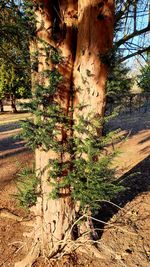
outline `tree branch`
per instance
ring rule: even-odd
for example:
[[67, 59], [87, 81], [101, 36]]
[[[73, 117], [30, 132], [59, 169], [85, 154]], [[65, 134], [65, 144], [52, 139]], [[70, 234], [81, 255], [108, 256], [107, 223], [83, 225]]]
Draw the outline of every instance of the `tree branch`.
[[119, 21], [128, 9], [131, 1], [127, 0], [124, 4], [124, 8], [123, 6], [122, 10], [120, 10], [116, 13], [115, 20], [117, 23]]
[[121, 58], [119, 61], [119, 63], [124, 61], [132, 57], [137, 55], [141, 55], [143, 53], [147, 51], [150, 51], [150, 46], [145, 48], [144, 48], [135, 52], [136, 53], [133, 53]]
[[135, 37], [136, 36], [138, 36], [149, 31], [150, 29], [150, 25], [148, 25], [148, 26], [140, 30], [137, 30], [126, 36], [121, 39], [115, 43], [115, 47], [117, 48], [122, 45], [129, 40]]

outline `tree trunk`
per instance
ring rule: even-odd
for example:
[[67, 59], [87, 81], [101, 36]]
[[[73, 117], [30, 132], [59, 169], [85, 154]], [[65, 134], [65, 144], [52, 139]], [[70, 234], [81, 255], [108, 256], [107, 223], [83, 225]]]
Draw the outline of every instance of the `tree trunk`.
[[4, 101], [0, 100], [0, 111], [3, 112], [4, 112], [4, 109], [3, 102]]
[[[81, 116], [87, 119], [95, 117], [99, 120], [103, 120], [105, 108], [106, 100], [106, 96], [105, 87], [107, 79], [108, 71], [108, 65], [103, 61], [108, 55], [111, 51], [113, 43], [114, 17], [114, 1], [112, 0], [107, 1], [91, 0], [78, 0], [78, 27], [77, 48], [75, 61], [74, 66], [74, 71], [73, 75], [74, 83], [74, 112], [73, 117], [77, 124], [79, 116]], [[88, 231], [90, 236], [92, 236], [94, 240], [97, 235], [94, 230], [91, 219], [89, 222], [82, 224], [82, 229], [79, 230], [82, 232], [86, 232], [86, 228]], [[85, 133], [80, 133], [80, 138], [83, 141], [86, 137]], [[102, 126], [97, 130], [99, 135], [102, 135]], [[73, 133], [77, 136], [79, 135], [78, 133]]]
[[[113, 38], [114, 20], [114, 1], [110, 0], [109, 1], [89, 0], [78, 0], [78, 8], [79, 22], [78, 31], [77, 50], [74, 71], [75, 98], [74, 102], [74, 106], [80, 106], [85, 107], [81, 109], [81, 114], [87, 117], [88, 113], [98, 114], [103, 117], [105, 108], [105, 100], [106, 96], [105, 91], [105, 86], [107, 78], [108, 66], [104, 63], [104, 59], [110, 51], [112, 47]], [[76, 111], [73, 116], [79, 115], [78, 110], [76, 115]]]
[[13, 113], [17, 113], [16, 102], [16, 100], [14, 96], [11, 96], [11, 105], [12, 111]]
[[37, 54], [38, 56], [38, 51], [37, 42], [36, 38], [34, 38], [30, 41], [29, 48], [30, 54], [31, 70], [31, 88], [32, 94], [34, 94], [37, 81], [38, 81], [38, 58]]
[[[38, 237], [41, 243], [41, 250], [43, 254], [50, 257], [54, 255], [66, 244], [66, 239], [71, 237], [70, 229], [75, 217], [74, 205], [71, 198], [69, 189], [64, 189], [62, 193], [62, 197], [55, 200], [51, 199], [49, 196], [53, 189], [49, 182], [51, 179], [49, 176], [47, 167], [49, 160], [56, 159], [60, 156], [52, 151], [45, 152], [41, 149], [36, 149], [36, 168], [41, 174], [41, 195], [39, 203], [36, 208], [41, 213], [40, 226], [42, 230], [39, 237]], [[44, 29], [37, 31], [38, 38], [61, 50], [63, 61], [58, 64], [57, 69], [63, 77], [64, 82], [55, 99], [63, 109], [65, 114], [68, 115], [70, 100], [72, 82], [73, 62], [73, 53], [72, 49], [73, 37], [73, 33], [72, 29], [73, 19], [71, 19], [70, 14], [76, 12], [76, 1], [65, 1], [60, 1], [60, 5], [53, 7], [57, 1], [50, 4], [49, 1], [44, 1], [45, 12], [43, 17], [41, 12], [37, 12], [39, 19], [41, 15], [41, 25], [44, 21]], [[54, 68], [51, 61], [47, 62], [46, 53], [44, 56], [44, 49], [43, 44], [39, 41], [38, 46], [39, 51], [42, 51], [39, 57], [39, 73], [45, 70]], [[56, 8], [59, 13], [60, 18], [64, 14], [60, 23], [61, 31], [55, 32], [57, 40], [50, 39], [50, 34], [49, 30], [53, 25], [52, 17]], [[65, 161], [66, 155], [62, 154], [61, 157], [61, 161]], [[39, 230], [39, 220], [37, 223], [37, 227]], [[63, 141], [63, 135], [59, 137]]]
[[[37, 45], [39, 53], [38, 62], [38, 78], [41, 85], [47, 83], [45, 78], [40, 74], [45, 70], [51, 70], [53, 66], [52, 62], [46, 58], [46, 52], [44, 48], [45, 42], [56, 48], [59, 48], [62, 52], [62, 56], [63, 60], [56, 66], [63, 77], [63, 86], [59, 89], [59, 93], [55, 97], [55, 99], [63, 109], [65, 114], [68, 115], [72, 99], [72, 91], [74, 86], [74, 107], [81, 105], [85, 105], [80, 114], [86, 116], [91, 112], [97, 115], [103, 116], [105, 105], [105, 84], [107, 77], [107, 65], [102, 62], [101, 56], [108, 52], [112, 46], [114, 15], [114, 1], [82, 0], [68, 0], [54, 1], [42, 0], [43, 6], [39, 7], [36, 12], [37, 20]], [[66, 245], [66, 241], [72, 238], [71, 227], [75, 219], [75, 203], [73, 203], [70, 192], [70, 188], [64, 188], [61, 193], [61, 197], [56, 200], [51, 199], [49, 196], [53, 189], [49, 182], [50, 181], [48, 164], [50, 160], [58, 158], [58, 155], [51, 150], [46, 153], [42, 147], [36, 150], [36, 164], [37, 176], [40, 176], [40, 192], [35, 209], [36, 220], [35, 229], [35, 245], [26, 259], [14, 266], [19, 267], [29, 267], [36, 258], [39, 253], [51, 257], [58, 253]], [[61, 159], [62, 163], [69, 159], [69, 155], [62, 154]], [[74, 30], [78, 25], [78, 38], [76, 39]], [[79, 114], [79, 110], [75, 109], [74, 116], [75, 120]], [[64, 135], [64, 129], [62, 129], [62, 136], [58, 137], [63, 141]], [[76, 41], [77, 43], [77, 52], [76, 49]], [[54, 28], [54, 20], [56, 24]]]
[[[71, 197], [69, 188], [63, 189], [61, 193], [62, 198], [54, 199], [50, 198], [50, 194], [54, 187], [49, 183], [52, 182], [49, 172], [49, 160], [56, 159], [60, 156], [55, 153], [52, 150], [45, 152], [42, 147], [36, 150], [36, 164], [37, 176], [40, 176], [40, 196], [38, 197], [36, 206], [34, 210], [36, 216], [35, 231], [35, 235], [33, 249], [25, 259], [14, 266], [19, 267], [30, 267], [39, 253], [47, 257], [51, 257], [60, 252], [62, 248], [66, 246], [68, 240], [72, 238], [71, 227], [75, 218], [75, 211], [74, 204]], [[72, 26], [75, 19], [73, 16], [76, 13], [77, 7], [76, 1], [72, 0], [66, 1], [67, 0], [55, 1], [48, 1], [47, 0], [43, 1], [44, 5], [36, 11], [37, 21], [37, 46], [39, 54], [38, 59], [38, 82], [42, 85], [46, 84], [47, 80], [43, 78], [42, 72], [45, 70], [52, 70], [54, 66], [51, 61], [47, 59], [45, 48], [46, 43], [61, 50], [63, 60], [57, 65], [57, 69], [63, 77], [63, 84], [58, 93], [55, 97], [55, 101], [59, 103], [65, 114], [68, 115], [71, 99], [74, 53], [74, 43], [73, 45], [74, 29]], [[61, 31], [56, 32], [55, 41], [52, 37], [53, 17], [54, 16], [53, 12], [55, 12], [59, 19], [63, 19], [59, 21]], [[63, 154], [61, 157], [61, 161], [68, 159], [68, 155]], [[59, 137], [63, 143], [64, 133], [62, 128], [62, 136]], [[56, 2], [61, 4], [55, 6]], [[33, 45], [30, 48], [34, 50]], [[34, 74], [32, 78], [36, 78]], [[42, 105], [40, 109], [43, 109]], [[63, 17], [61, 17], [63, 13]]]

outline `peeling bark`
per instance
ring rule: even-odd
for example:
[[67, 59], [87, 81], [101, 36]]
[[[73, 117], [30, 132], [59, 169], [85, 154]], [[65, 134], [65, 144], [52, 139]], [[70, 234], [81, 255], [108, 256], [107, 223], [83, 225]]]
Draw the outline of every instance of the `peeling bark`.
[[[86, 120], [91, 115], [99, 119], [103, 119], [105, 110], [106, 98], [105, 86], [106, 84], [108, 72], [108, 66], [102, 61], [102, 57], [110, 51], [112, 47], [113, 41], [114, 19], [114, 1], [112, 0], [107, 1], [107, 0], [102, 1], [96, 0], [78, 0], [78, 27], [77, 48], [75, 61], [74, 66], [74, 71], [73, 75], [74, 83], [74, 102], [73, 104], [75, 108], [73, 116], [77, 123], [79, 116], [83, 116]], [[97, 234], [94, 229], [93, 224], [91, 219], [86, 224], [83, 222], [80, 228], [80, 232], [86, 232], [86, 228], [90, 234], [85, 237], [88, 238], [97, 239]], [[86, 137], [86, 133], [80, 134], [80, 138], [84, 140]], [[102, 135], [102, 127], [99, 128], [101, 129], [97, 129], [99, 135]], [[74, 134], [78, 136], [78, 132]]]
[[[34, 240], [33, 245], [34, 249], [23, 261], [14, 265], [17, 267], [26, 267], [30, 265], [38, 255], [40, 253], [48, 258], [54, 256], [66, 245], [67, 239], [71, 239], [72, 234], [70, 231], [72, 225], [75, 217], [75, 213], [74, 204], [70, 195], [70, 189], [64, 189], [62, 192], [62, 197], [58, 199], [54, 200], [50, 198], [50, 194], [54, 188], [50, 185], [51, 177], [49, 177], [49, 160], [55, 159], [59, 156], [52, 151], [45, 152], [42, 148], [36, 150], [36, 164], [37, 176], [40, 175], [40, 195], [37, 200], [37, 203], [34, 210], [36, 216]], [[63, 60], [57, 65], [57, 69], [63, 77], [63, 84], [55, 96], [55, 99], [63, 109], [66, 116], [69, 112], [70, 98], [71, 93], [74, 54], [72, 49], [73, 45], [73, 38], [74, 34], [72, 25], [74, 21], [73, 15], [76, 11], [76, 1], [60, 1], [60, 4], [58, 12], [60, 17], [59, 22], [60, 31], [56, 32], [58, 39], [56, 40], [52, 39], [53, 16], [54, 6], [52, 9], [52, 2], [44, 0], [46, 1], [42, 1], [44, 5], [36, 11], [37, 21], [37, 37], [38, 37], [36, 45], [38, 50], [38, 73], [39, 73], [38, 77], [33, 74], [34, 81], [35, 83], [35, 77], [39, 79], [39, 84], [43, 85], [47, 83], [46, 78], [45, 80], [41, 74], [44, 70], [50, 70], [54, 67], [51, 61], [47, 60], [44, 46], [45, 42], [62, 51], [62, 56]], [[63, 36], [59, 35], [64, 27], [65, 32]], [[66, 155], [62, 155], [62, 161], [66, 161]], [[31, 45], [31, 50], [34, 49], [34, 45]], [[63, 140], [63, 135], [59, 137]], [[62, 20], [60, 19], [63, 13]], [[40, 41], [44, 41], [44, 43]]]
[[[107, 67], [102, 61], [100, 55], [108, 52], [112, 45], [114, 17], [114, 1], [110, 0], [106, 1], [90, 0], [68, 0], [52, 1], [44, 0], [39, 2], [45, 5], [36, 9], [37, 23], [37, 46], [39, 54], [38, 59], [38, 79], [41, 84], [45, 84], [47, 81], [40, 77], [40, 73], [44, 70], [50, 70], [52, 67], [52, 62], [46, 60], [46, 55], [44, 49], [44, 44], [39, 40], [42, 40], [55, 47], [61, 49], [62, 53], [63, 61], [59, 64], [57, 68], [64, 78], [63, 86], [59, 90], [55, 99], [63, 109], [67, 116], [69, 113], [69, 107], [72, 100], [72, 86], [74, 86], [74, 107], [81, 105], [87, 106], [81, 111], [83, 116], [87, 116], [89, 112], [103, 116], [105, 105], [105, 84], [107, 77]], [[52, 151], [45, 152], [42, 148], [36, 150], [36, 165], [37, 175], [40, 175], [40, 192], [35, 209], [36, 220], [35, 229], [35, 235], [33, 249], [24, 261], [15, 265], [17, 267], [29, 267], [38, 255], [40, 253], [47, 257], [55, 256], [66, 244], [67, 240], [72, 238], [71, 233], [71, 227], [75, 219], [75, 203], [72, 201], [69, 188], [63, 189], [61, 198], [53, 201], [49, 196], [53, 189], [49, 182], [50, 179], [48, 167], [49, 159], [54, 159], [59, 156]], [[54, 36], [53, 26], [54, 12], [56, 17], [56, 31]], [[74, 28], [78, 26], [78, 38], [76, 39]], [[79, 115], [79, 111], [75, 108], [74, 115], [74, 119]], [[63, 154], [61, 160], [64, 161], [70, 156]], [[63, 140], [63, 134], [59, 137]], [[77, 51], [76, 48], [76, 41], [77, 43]]]
[[[40, 149], [36, 150], [36, 169], [42, 173], [41, 178], [41, 196], [38, 202], [36, 215], [39, 210], [40, 217], [37, 222], [37, 227], [41, 226], [41, 232], [39, 238], [41, 241], [42, 253], [47, 256], [51, 257], [57, 253], [63, 245], [63, 241], [65, 242], [67, 235], [68, 234], [75, 215], [74, 208], [70, 195], [70, 193], [68, 197], [68, 189], [64, 189], [63, 195], [64, 196], [56, 200], [50, 199], [49, 195], [53, 189], [49, 182], [50, 178], [48, 173], [47, 166], [50, 159], [58, 158], [57, 156], [53, 151], [45, 152]], [[72, 25], [73, 21], [70, 15], [72, 11], [72, 14], [75, 10], [75, 1], [60, 1], [59, 10], [56, 11], [59, 12], [59, 23], [60, 31], [56, 32], [58, 39], [53, 41], [52, 36], [52, 31], [53, 23], [52, 19], [53, 17], [51, 4], [47, 1], [44, 1], [45, 6], [44, 15], [38, 11], [38, 17], [44, 26], [42, 29], [38, 27], [39, 29], [37, 33], [38, 37], [52, 45], [57, 48], [58, 46], [62, 53], [63, 60], [58, 66], [58, 70], [63, 77], [64, 81], [63, 87], [59, 91], [55, 97], [55, 99], [64, 110], [64, 111], [67, 116], [70, 102], [70, 96], [72, 73], [73, 69], [72, 36], [73, 38]], [[51, 68], [51, 62], [48, 62], [48, 66], [46, 60], [44, 53], [44, 48], [42, 48], [42, 43], [38, 42], [38, 47], [42, 52], [42, 56], [39, 57], [39, 72]], [[61, 32], [64, 27], [65, 32], [63, 36], [60, 36]], [[63, 155], [63, 160], [65, 160], [65, 155]]]
[[74, 70], [74, 84], [76, 92], [75, 93], [75, 97], [74, 106], [82, 105], [86, 107], [80, 112], [86, 116], [90, 112], [103, 116], [105, 107], [105, 85], [107, 78], [107, 65], [102, 62], [101, 56], [107, 53], [112, 47], [113, 36], [114, 20], [114, 1], [110, 0], [109, 1], [89, 0], [78, 0], [78, 8], [79, 22], [78, 31], [77, 50], [75, 63]]

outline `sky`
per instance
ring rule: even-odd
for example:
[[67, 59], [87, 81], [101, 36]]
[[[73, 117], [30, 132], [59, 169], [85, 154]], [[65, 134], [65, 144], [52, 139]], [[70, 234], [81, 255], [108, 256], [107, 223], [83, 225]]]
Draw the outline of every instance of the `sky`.
[[[137, 36], [129, 40], [129, 42], [125, 45], [121, 47], [124, 49], [124, 55], [127, 55], [133, 53], [137, 51], [137, 49], [143, 49], [144, 47], [148, 47], [150, 42], [150, 32], [148, 33], [140, 35], [142, 36]], [[148, 2], [148, 0], [138, 0], [137, 9], [136, 29], [136, 30], [140, 30], [148, 26], [149, 18], [149, 9], [150, 5]], [[131, 8], [129, 13], [128, 14], [128, 18], [125, 18], [123, 21], [124, 31], [120, 31], [119, 34], [118, 38], [120, 39], [127, 35], [131, 34], [134, 30], [134, 20], [133, 16], [130, 15], [133, 14], [133, 9]], [[125, 62], [131, 67], [135, 69], [137, 64], [135, 64], [135, 57], [134, 57], [132, 58]], [[141, 56], [137, 56], [138, 60], [142, 65], [145, 64], [144, 56], [143, 59]]]

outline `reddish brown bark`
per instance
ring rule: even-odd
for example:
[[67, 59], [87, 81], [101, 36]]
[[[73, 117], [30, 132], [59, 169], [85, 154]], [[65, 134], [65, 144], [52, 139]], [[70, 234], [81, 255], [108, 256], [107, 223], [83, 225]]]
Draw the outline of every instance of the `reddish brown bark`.
[[[71, 238], [71, 234], [70, 229], [75, 217], [75, 212], [73, 203], [68, 189], [63, 190], [61, 198], [55, 200], [50, 198], [50, 194], [54, 188], [50, 184], [51, 178], [49, 175], [49, 160], [56, 159], [60, 156], [52, 151], [45, 152], [42, 147], [36, 150], [36, 164], [37, 176], [40, 175], [40, 196], [38, 197], [36, 206], [34, 210], [36, 215], [34, 249], [24, 260], [16, 264], [16, 267], [21, 267], [30, 266], [36, 258], [38, 253], [40, 253], [48, 257], [51, 257], [56, 254], [58, 250], [65, 246], [68, 238]], [[51, 45], [56, 48], [59, 48], [62, 52], [62, 56], [63, 60], [57, 65], [57, 69], [63, 77], [63, 84], [59, 89], [55, 97], [55, 101], [59, 103], [60, 107], [63, 109], [65, 114], [67, 115], [69, 109], [72, 81], [74, 55], [72, 47], [73, 47], [73, 29], [72, 25], [74, 21], [73, 15], [76, 11], [76, 1], [71, 0], [69, 1], [61, 0], [58, 12], [60, 17], [59, 26], [61, 31], [56, 32], [58, 40], [54, 40], [52, 37], [52, 29], [53, 11], [52, 2], [45, 0], [43, 2], [43, 6], [36, 11], [37, 21], [37, 36], [38, 38], [36, 43], [39, 55], [38, 58], [38, 82], [42, 85], [47, 84], [48, 80], [43, 79], [42, 72], [45, 70], [50, 70], [54, 67], [51, 61], [47, 59], [45, 48], [46, 43]], [[61, 155], [61, 160], [65, 160], [66, 155]], [[63, 135], [58, 138], [63, 139]], [[36, 78], [34, 74], [32, 78]], [[40, 108], [43, 109], [42, 105]]]
[[[50, 187], [49, 181], [52, 177], [49, 177], [48, 170], [44, 170], [47, 166], [50, 159], [58, 158], [57, 154], [51, 151], [45, 152], [41, 148], [36, 151], [36, 169], [42, 173], [41, 178], [41, 193], [42, 197], [39, 198], [40, 205], [37, 205], [37, 209], [40, 210], [42, 219], [40, 223], [42, 228], [42, 251], [47, 255], [52, 255], [56, 253], [59, 247], [61, 247], [59, 241], [63, 240], [67, 235], [71, 221], [73, 221], [74, 217], [74, 209], [72, 201], [70, 196], [68, 196], [68, 191], [64, 190], [63, 197], [56, 200], [50, 199], [49, 195], [53, 189], [51, 185]], [[72, 41], [73, 34], [72, 31], [72, 25], [73, 21], [69, 14], [75, 12], [75, 8], [74, 1], [60, 1], [59, 10], [56, 11], [59, 12], [59, 26], [61, 30], [56, 33], [58, 40], [53, 40], [51, 36], [52, 36], [52, 7], [49, 1], [44, 1], [44, 14], [41, 14], [41, 11], [38, 11], [38, 18], [42, 17], [41, 18], [41, 23], [45, 26], [42, 28], [39, 20], [38, 27], [37, 36], [41, 39], [53, 46], [57, 48], [58, 47], [62, 51], [62, 55], [63, 61], [59, 63], [57, 68], [60, 73], [63, 77], [64, 82], [55, 96], [55, 99], [64, 110], [64, 111], [67, 116], [70, 100], [70, 93], [72, 81], [73, 62]], [[47, 69], [51, 69], [53, 65], [50, 60], [47, 62], [43, 44], [44, 43], [39, 42], [38, 45], [40, 53], [39, 60], [39, 73]], [[62, 155], [61, 161], [65, 159], [65, 155]], [[63, 135], [59, 137], [63, 140]], [[67, 214], [69, 214], [69, 219], [67, 215]], [[37, 228], [39, 225], [38, 221]]]
[[[37, 21], [37, 46], [39, 53], [38, 62], [38, 79], [41, 84], [46, 84], [47, 80], [42, 79], [40, 73], [44, 70], [53, 68], [51, 61], [46, 59], [46, 53], [44, 47], [44, 43], [38, 40], [39, 39], [62, 50], [63, 61], [58, 66], [59, 71], [63, 77], [63, 83], [55, 97], [55, 99], [63, 109], [67, 116], [68, 110], [71, 101], [72, 87], [74, 85], [74, 107], [81, 105], [87, 105], [82, 111], [82, 115], [87, 116], [89, 112], [103, 117], [105, 105], [105, 85], [107, 77], [107, 67], [102, 61], [101, 56], [109, 51], [112, 46], [114, 17], [114, 1], [110, 0], [106, 1], [90, 0], [68, 0], [52, 1], [44, 0], [39, 2], [45, 5], [36, 10]], [[36, 168], [38, 173], [41, 173], [41, 182], [40, 186], [41, 194], [38, 198], [37, 204], [35, 208], [36, 221], [35, 230], [35, 247], [23, 262], [16, 264], [16, 267], [29, 267], [40, 251], [47, 256], [52, 256], [64, 245], [63, 243], [67, 238], [71, 238], [70, 233], [71, 226], [75, 217], [75, 207], [69, 194], [69, 189], [64, 189], [62, 197], [56, 200], [49, 199], [49, 195], [53, 188], [49, 183], [50, 178], [47, 167], [49, 160], [58, 157], [53, 151], [46, 152], [41, 148], [36, 150]], [[53, 12], [56, 12], [58, 26], [56, 34], [57, 40], [52, 38], [53, 22]], [[75, 119], [79, 114], [79, 110], [75, 108], [74, 115]], [[59, 3], [58, 10], [54, 10], [53, 3]], [[78, 38], [75, 37], [74, 30], [78, 26]], [[65, 161], [67, 156], [64, 154], [61, 159]], [[76, 41], [77, 43], [77, 51], [76, 48]]]
[[85, 116], [90, 112], [103, 116], [105, 107], [105, 85], [107, 78], [107, 65], [103, 63], [101, 57], [108, 53], [112, 47], [113, 36], [114, 20], [114, 1], [110, 0], [109, 1], [89, 0], [78, 0], [78, 18], [79, 22], [78, 31], [77, 50], [75, 63], [74, 70], [74, 84], [76, 92], [75, 97], [74, 105], [85, 105], [87, 108], [82, 109], [82, 115], [85, 114]]

